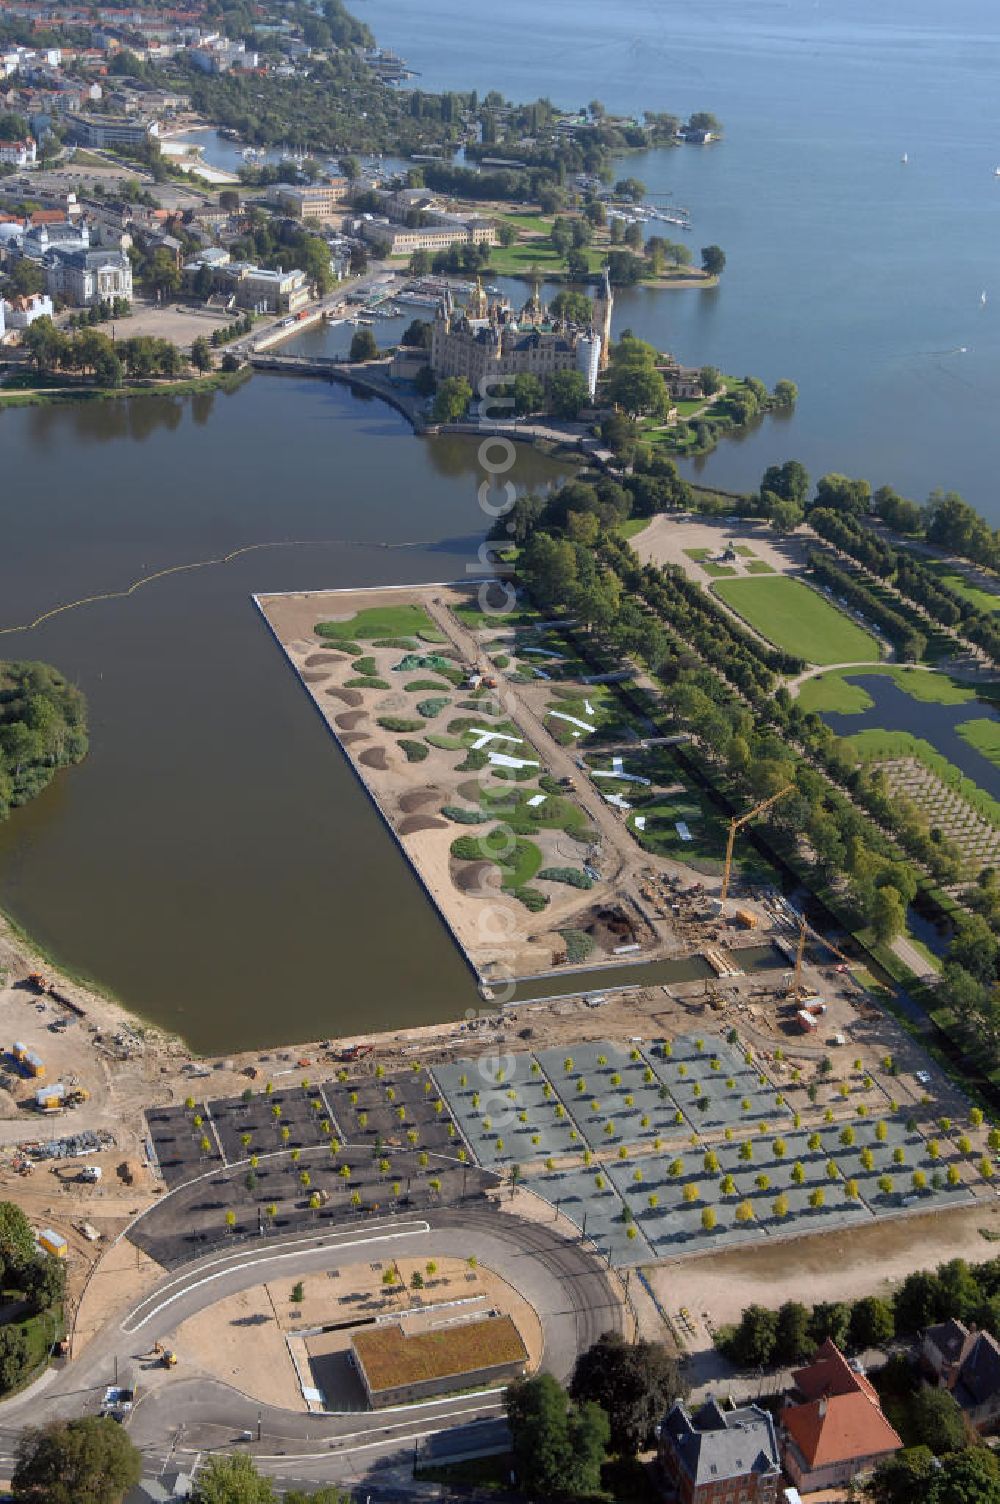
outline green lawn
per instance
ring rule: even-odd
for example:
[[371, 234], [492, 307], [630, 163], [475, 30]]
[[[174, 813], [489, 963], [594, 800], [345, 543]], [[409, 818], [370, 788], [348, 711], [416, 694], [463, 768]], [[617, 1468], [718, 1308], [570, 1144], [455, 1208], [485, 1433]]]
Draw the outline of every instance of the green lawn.
[[1000, 766], [1000, 721], [979, 718], [962, 723], [955, 728], [960, 736], [996, 766]]
[[[489, 271], [497, 275], [524, 276], [535, 266], [547, 274], [566, 275], [566, 259], [555, 251], [549, 240], [545, 238], [518, 242], [509, 247], [495, 246], [490, 248]], [[588, 269], [591, 274], [599, 272], [606, 258], [606, 249], [584, 248], [588, 261]]]
[[751, 559], [746, 562], [745, 569], [746, 573], [751, 574], [771, 574], [775, 573], [775, 568], [765, 561], [756, 559]]
[[719, 564], [709, 561], [704, 561], [701, 566], [707, 575], [713, 578], [718, 578], [736, 575], [737, 572], [734, 566]]
[[979, 609], [986, 611], [1000, 611], [1000, 581], [997, 592], [986, 590], [969, 582], [965, 575], [943, 560], [933, 560], [921, 557], [920, 562], [937, 575], [941, 582], [949, 587]]
[[715, 586], [716, 593], [754, 628], [777, 646], [814, 664], [877, 661], [880, 655], [875, 639], [819, 594], [796, 579], [777, 575], [770, 578], [730, 580]]
[[900, 665], [876, 665], [862, 670], [838, 670], [806, 681], [799, 690], [798, 703], [805, 712], [827, 711], [851, 714], [861, 713], [874, 703], [862, 685], [848, 683], [847, 679], [859, 673], [884, 675], [892, 678], [899, 688], [918, 701], [946, 704], [959, 704], [975, 700], [975, 690], [943, 673], [907, 668]]
[[433, 622], [422, 607], [408, 604], [388, 605], [362, 610], [348, 620], [340, 622], [327, 621], [317, 624], [315, 631], [319, 636], [333, 639], [354, 640], [402, 637], [413, 637], [420, 633], [434, 632]]
[[629, 541], [648, 527], [653, 519], [649, 517], [633, 517], [620, 524], [616, 530], [620, 536]]
[[696, 562], [701, 563], [710, 557], [713, 551], [712, 549], [705, 547], [698, 547], [694, 548], [688, 548], [683, 550], [685, 556]]

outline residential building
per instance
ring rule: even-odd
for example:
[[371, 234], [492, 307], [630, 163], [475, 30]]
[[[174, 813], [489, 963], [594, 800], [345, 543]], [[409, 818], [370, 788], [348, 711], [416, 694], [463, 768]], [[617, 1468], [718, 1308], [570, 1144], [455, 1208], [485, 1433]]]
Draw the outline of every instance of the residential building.
[[[594, 323], [585, 327], [554, 320], [539, 299], [537, 288], [518, 314], [505, 300], [488, 301], [480, 283], [463, 311], [455, 311], [449, 292], [439, 306], [432, 328], [430, 364], [435, 377], [464, 376], [477, 392], [484, 380], [531, 374], [543, 382], [558, 371], [583, 369], [589, 382], [596, 357], [598, 369], [603, 341], [595, 326], [604, 317], [601, 302], [594, 300]], [[592, 372], [596, 388], [596, 369]]]
[[310, 286], [304, 272], [300, 270], [264, 269], [248, 263], [233, 263], [220, 269], [222, 286], [230, 285], [239, 306], [264, 313], [284, 313], [295, 312], [309, 302]]
[[51, 297], [46, 294], [36, 294], [29, 296], [15, 296], [4, 304], [6, 326], [9, 331], [25, 329], [41, 317], [54, 317], [54, 307]]
[[[66, 253], [90, 249], [90, 229], [86, 222], [71, 222], [62, 214], [59, 218], [49, 217], [48, 211], [35, 211], [30, 225], [23, 234], [22, 253], [25, 258], [42, 261], [48, 253], [58, 251]], [[49, 211], [53, 216], [59, 211]]]
[[373, 1410], [408, 1403], [457, 1390], [477, 1389], [489, 1384], [508, 1381], [524, 1374], [528, 1356], [517, 1328], [509, 1316], [493, 1316], [481, 1319], [455, 1322], [443, 1327], [406, 1331], [401, 1323], [371, 1327], [354, 1333], [351, 1346], [353, 1360]]
[[68, 136], [74, 143], [87, 147], [97, 148], [134, 147], [145, 145], [150, 139], [158, 137], [159, 129], [157, 122], [146, 118], [124, 117], [114, 117], [107, 115], [84, 115], [69, 113], [65, 119]]
[[921, 1361], [940, 1386], [951, 1392], [971, 1424], [979, 1431], [993, 1430], [1000, 1419], [1000, 1344], [992, 1333], [967, 1326], [960, 1321], [952, 1319], [926, 1329], [921, 1348]]
[[0, 164], [7, 165], [21, 169], [35, 166], [37, 162], [37, 150], [35, 141], [31, 136], [25, 139], [13, 141], [0, 140]]
[[132, 267], [128, 255], [116, 250], [91, 249], [71, 251], [56, 250], [48, 254], [45, 261], [47, 291], [53, 296], [61, 297], [74, 306], [85, 307], [117, 298], [132, 299], [133, 291]]
[[337, 177], [326, 182], [303, 186], [280, 184], [275, 191], [278, 204], [282, 211], [291, 216], [303, 220], [329, 218], [341, 211], [348, 189], [347, 178]]
[[220, 74], [231, 71], [253, 71], [259, 66], [259, 54], [255, 51], [248, 51], [244, 42], [234, 42], [221, 38], [201, 47], [189, 49], [187, 55], [202, 72]]
[[711, 1398], [692, 1415], [683, 1402], [676, 1402], [658, 1428], [658, 1457], [671, 1497], [681, 1504], [777, 1504], [781, 1475], [778, 1444], [772, 1417], [755, 1405], [726, 1408]]
[[854, 1477], [871, 1472], [879, 1463], [904, 1445], [882, 1412], [877, 1393], [860, 1369], [850, 1364], [830, 1338], [817, 1351], [810, 1365], [792, 1372], [794, 1391], [783, 1407], [780, 1418], [785, 1472], [801, 1493], [846, 1487]]
[[435, 252], [448, 249], [454, 245], [496, 244], [496, 227], [493, 222], [477, 216], [469, 218], [441, 215], [434, 224], [413, 227], [381, 219], [365, 219], [361, 225], [362, 237], [377, 248], [381, 256], [407, 256], [418, 250]]

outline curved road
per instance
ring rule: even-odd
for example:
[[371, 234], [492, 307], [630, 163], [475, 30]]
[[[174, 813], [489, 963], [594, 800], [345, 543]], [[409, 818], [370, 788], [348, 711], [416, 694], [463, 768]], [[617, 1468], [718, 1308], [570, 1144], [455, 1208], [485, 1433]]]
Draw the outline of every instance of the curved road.
[[285, 1487], [357, 1479], [374, 1465], [408, 1465], [415, 1440], [454, 1428], [494, 1426], [503, 1411], [498, 1392], [460, 1395], [394, 1411], [312, 1414], [263, 1405], [217, 1379], [176, 1376], [143, 1361], [143, 1356], [187, 1319], [229, 1295], [273, 1277], [303, 1274], [375, 1258], [475, 1255], [483, 1266], [494, 1268], [537, 1309], [543, 1324], [545, 1369], [566, 1379], [577, 1355], [607, 1329], [622, 1330], [622, 1308], [606, 1267], [587, 1244], [568, 1240], [553, 1228], [486, 1207], [474, 1209], [440, 1209], [425, 1218], [407, 1217], [316, 1236], [292, 1236], [243, 1245], [227, 1253], [218, 1252], [174, 1272], [96, 1335], [79, 1360], [45, 1375], [34, 1387], [0, 1406], [0, 1474], [22, 1427], [96, 1411], [106, 1386], [120, 1373], [136, 1372], [140, 1386], [149, 1385], [135, 1408], [129, 1431], [154, 1470], [172, 1456], [181, 1466], [191, 1466], [208, 1451], [233, 1448], [248, 1433], [261, 1439], [249, 1445], [260, 1466]]

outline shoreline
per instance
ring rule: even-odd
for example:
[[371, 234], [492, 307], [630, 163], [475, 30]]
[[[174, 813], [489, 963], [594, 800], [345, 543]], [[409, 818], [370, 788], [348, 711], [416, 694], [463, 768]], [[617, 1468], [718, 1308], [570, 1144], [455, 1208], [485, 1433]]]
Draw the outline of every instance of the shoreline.
[[21, 391], [0, 386], [0, 411], [35, 406], [60, 406], [80, 403], [119, 400], [135, 400], [158, 396], [189, 396], [207, 392], [234, 391], [248, 379], [251, 373], [246, 367], [233, 372], [218, 372], [201, 377], [184, 378], [175, 382], [148, 383], [137, 385], [124, 385], [120, 388], [92, 387], [66, 387], [40, 388]]

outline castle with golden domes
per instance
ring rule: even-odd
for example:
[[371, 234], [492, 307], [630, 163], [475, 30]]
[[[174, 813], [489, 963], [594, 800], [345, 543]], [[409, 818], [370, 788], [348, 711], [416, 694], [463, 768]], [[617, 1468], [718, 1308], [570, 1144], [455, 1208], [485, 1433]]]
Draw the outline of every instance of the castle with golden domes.
[[489, 300], [480, 280], [464, 308], [456, 309], [449, 290], [440, 302], [433, 325], [430, 364], [436, 378], [465, 377], [478, 395], [483, 393], [483, 383], [524, 374], [534, 375], [543, 383], [558, 371], [578, 370], [586, 377], [591, 397], [595, 392], [598, 373], [606, 366], [610, 346], [613, 297], [606, 269], [603, 280], [591, 303], [592, 313], [589, 325], [577, 324], [555, 318], [541, 301], [537, 282], [524, 306], [517, 313], [508, 299]]

